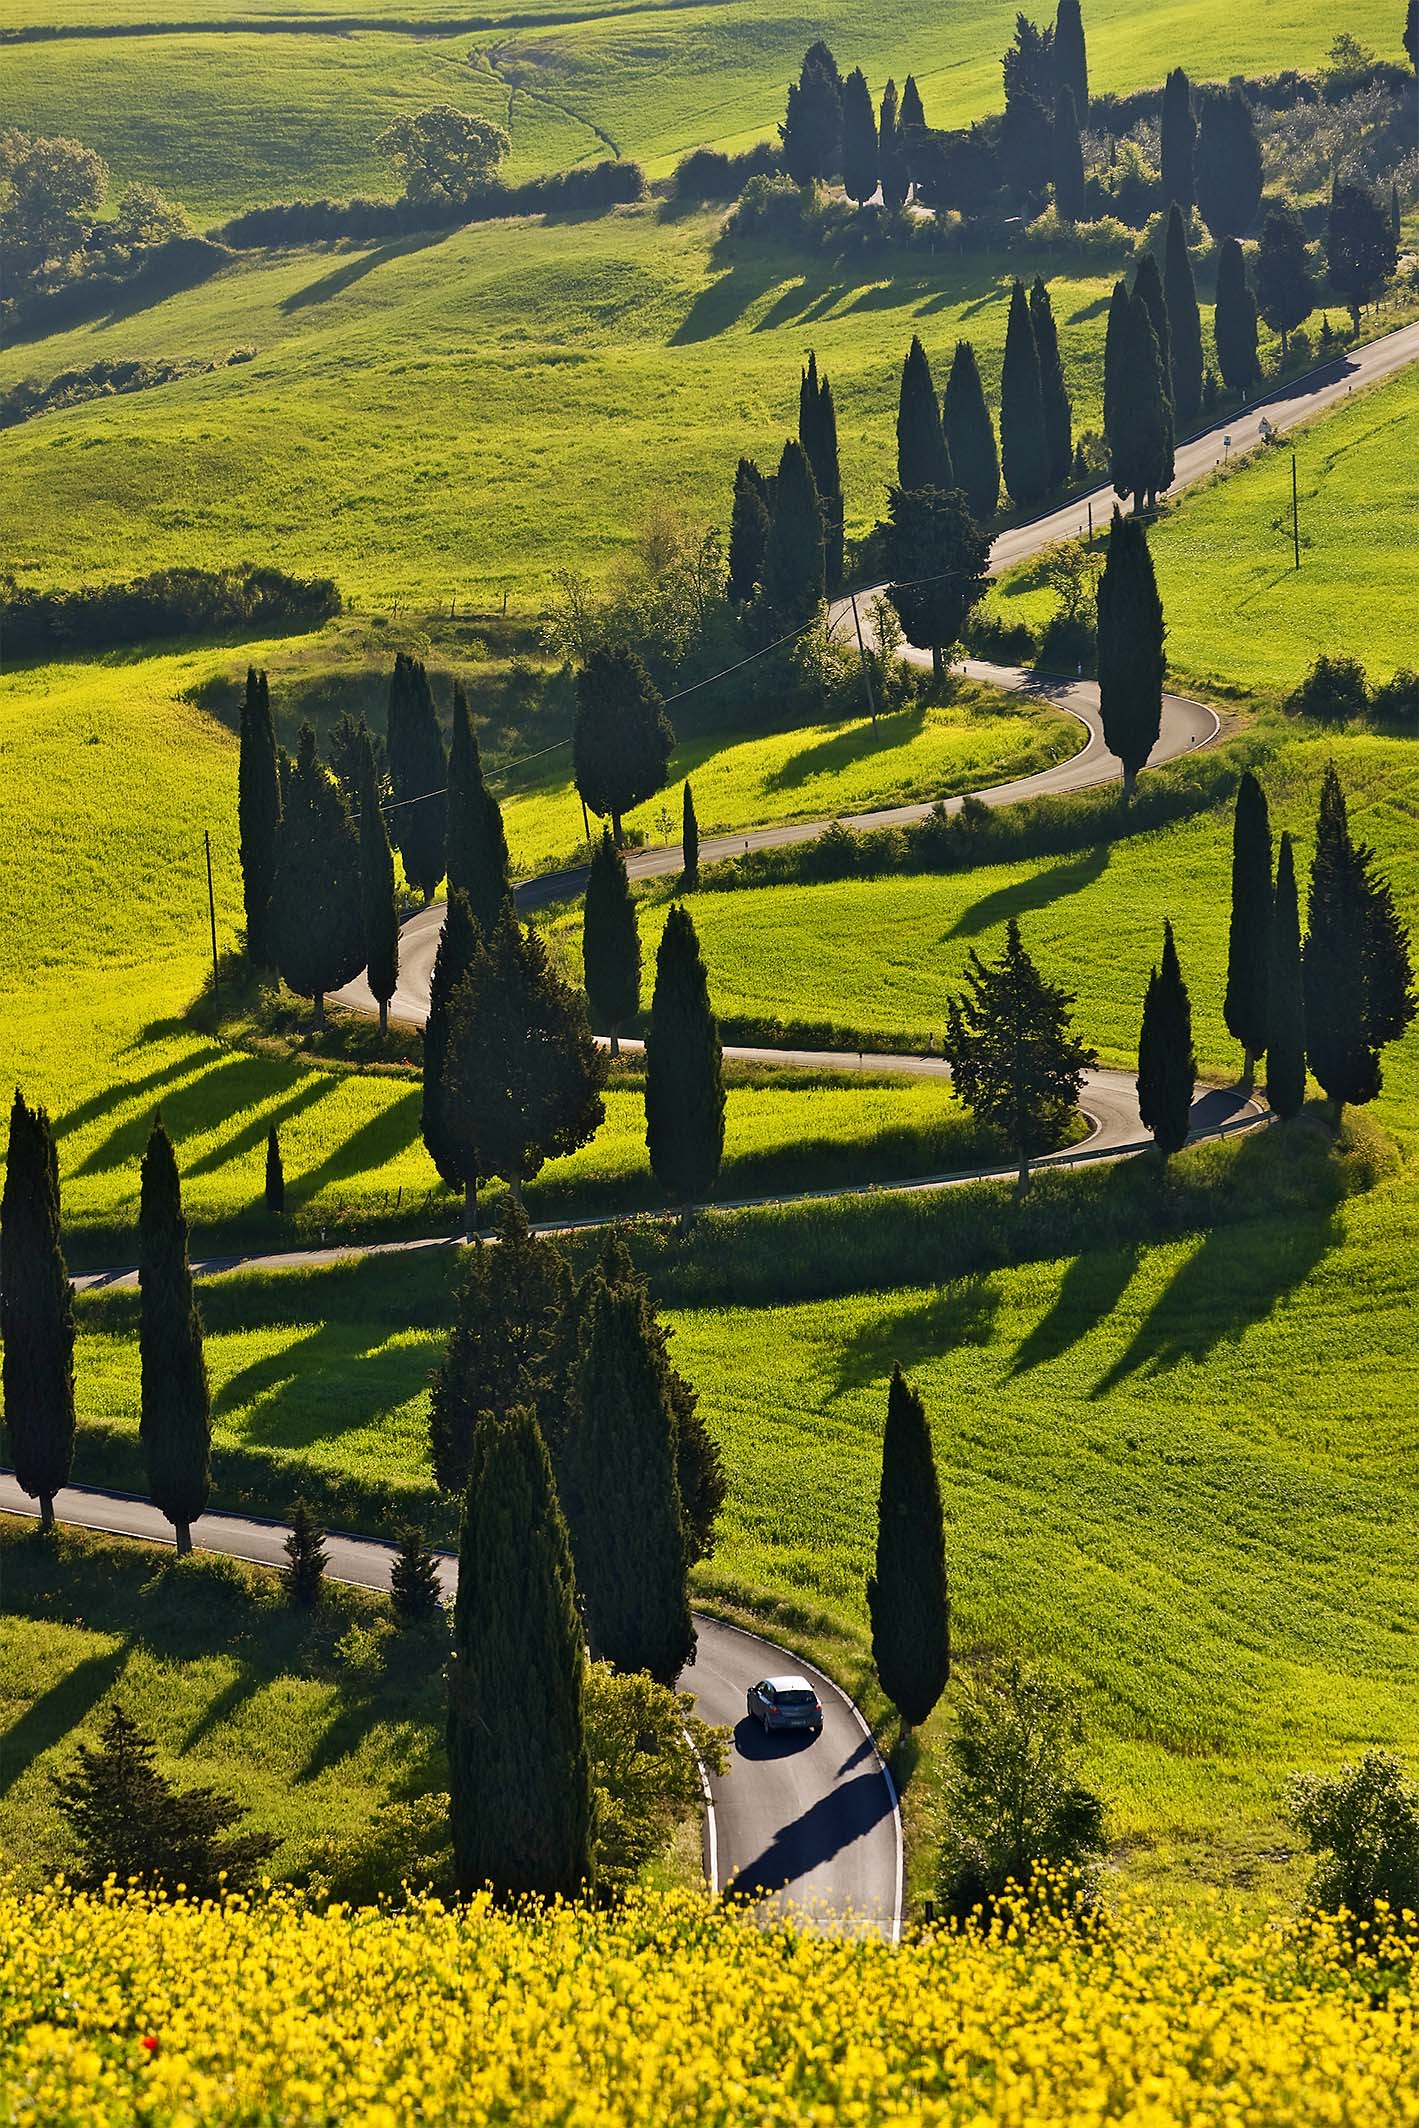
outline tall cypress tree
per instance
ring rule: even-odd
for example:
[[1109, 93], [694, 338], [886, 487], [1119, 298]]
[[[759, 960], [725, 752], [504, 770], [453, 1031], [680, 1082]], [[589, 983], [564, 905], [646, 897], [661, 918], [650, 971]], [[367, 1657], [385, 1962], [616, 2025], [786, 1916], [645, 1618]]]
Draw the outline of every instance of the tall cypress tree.
[[398, 986], [399, 958], [399, 929], [392, 853], [379, 796], [372, 749], [367, 731], [361, 734], [359, 765], [359, 851], [362, 921], [367, 981], [378, 1006], [381, 1037], [387, 1033], [389, 1002]]
[[271, 937], [280, 976], [294, 992], [313, 1000], [316, 1025], [324, 1023], [324, 994], [352, 980], [365, 963], [359, 839], [342, 791], [317, 755], [314, 734], [308, 725], [301, 730], [297, 756], [284, 780], [278, 855], [271, 905]]
[[1165, 922], [1162, 962], [1152, 970], [1145, 997], [1139, 1045], [1138, 1093], [1140, 1116], [1165, 1160], [1186, 1145], [1198, 1065], [1192, 1043], [1190, 998], [1181, 972], [1170, 922]]
[[877, 123], [868, 84], [860, 68], [854, 68], [844, 80], [842, 98], [842, 171], [845, 191], [857, 204], [864, 205], [876, 192], [879, 177]]
[[998, 504], [1000, 477], [995, 431], [971, 342], [958, 340], [943, 399], [943, 427], [956, 480], [965, 494], [973, 515], [982, 523], [992, 517]]
[[1240, 87], [1210, 88], [1203, 101], [1194, 162], [1196, 204], [1209, 231], [1217, 241], [1243, 236], [1253, 223], [1260, 201], [1262, 181], [1261, 149], [1251, 105]]
[[1272, 948], [1272, 849], [1268, 807], [1264, 792], [1255, 775], [1248, 769], [1239, 783], [1234, 819], [1230, 929], [1224, 1016], [1227, 1028], [1244, 1050], [1243, 1084], [1250, 1091], [1257, 1062], [1268, 1047], [1268, 990]]
[[902, 369], [897, 420], [897, 485], [905, 492], [927, 488], [949, 491], [956, 484], [928, 358], [919, 337], [914, 335]]
[[241, 717], [238, 774], [238, 807], [241, 863], [248, 961], [256, 968], [271, 967], [274, 959], [271, 941], [270, 906], [275, 872], [280, 822], [280, 792], [275, 735], [266, 673], [249, 666]]
[[388, 753], [394, 808], [391, 819], [407, 880], [428, 904], [444, 874], [447, 837], [447, 762], [426, 670], [421, 661], [399, 654], [389, 702]]
[[1204, 366], [1200, 311], [1182, 211], [1175, 200], [1170, 206], [1165, 243], [1164, 287], [1171, 352], [1171, 391], [1177, 423], [1187, 429], [1196, 421], [1201, 405]]
[[1165, 670], [1163, 610], [1142, 522], [1113, 511], [1107, 554], [1097, 593], [1098, 637], [1097, 665], [1102, 728], [1106, 745], [1122, 764], [1124, 802], [1132, 796], [1138, 774], [1145, 765], [1160, 733], [1162, 685]]
[[1282, 831], [1272, 903], [1272, 917], [1268, 971], [1268, 1032], [1266, 1096], [1275, 1113], [1285, 1121], [1299, 1113], [1304, 1103], [1306, 1078], [1306, 1029], [1297, 887], [1290, 834]]
[[961, 491], [918, 490], [906, 492], [894, 487], [888, 490], [888, 522], [877, 531], [883, 557], [892, 574], [886, 594], [912, 646], [931, 650], [934, 680], [944, 677], [946, 649], [960, 637], [969, 608], [984, 594], [990, 542], [979, 528]]
[[266, 1211], [276, 1217], [283, 1216], [285, 1208], [285, 1182], [278, 1128], [273, 1122], [268, 1129], [264, 1183], [264, 1203]]
[[899, 129], [898, 94], [895, 82], [889, 78], [884, 89], [879, 115], [878, 144], [878, 161], [883, 204], [890, 211], [899, 210], [905, 203], [911, 187], [904, 146]]
[[1273, 200], [1268, 206], [1263, 222], [1257, 260], [1257, 297], [1260, 313], [1267, 324], [1281, 335], [1283, 360], [1288, 352], [1289, 334], [1304, 322], [1314, 308], [1315, 288], [1309, 265], [1304, 227], [1294, 207], [1284, 200]]
[[1245, 393], [1258, 383], [1261, 374], [1257, 351], [1257, 305], [1249, 284], [1242, 245], [1234, 238], [1227, 238], [1219, 247], [1214, 315], [1214, 337], [1220, 374], [1227, 388]]
[[17, 1087], [11, 1110], [3, 1194], [0, 1198], [0, 1341], [3, 1345], [4, 1414], [17, 1481], [24, 1492], [39, 1501], [42, 1529], [54, 1528], [53, 1498], [70, 1479], [75, 1440], [73, 1295], [62, 1249], [57, 1158], [50, 1120], [44, 1108], [30, 1108]]
[[1181, 68], [1173, 68], [1166, 77], [1161, 108], [1161, 164], [1162, 194], [1165, 202], [1176, 202], [1187, 214], [1195, 203], [1195, 167], [1196, 126], [1189, 78]]
[[592, 1024], [609, 1034], [611, 1057], [619, 1056], [619, 1029], [639, 1012], [641, 959], [636, 906], [622, 857], [609, 831], [605, 830], [593, 854], [583, 905], [583, 957], [585, 986]]
[[141, 1405], [139, 1430], [152, 1502], [174, 1526], [178, 1554], [191, 1552], [190, 1524], [204, 1511], [210, 1494], [210, 1399], [204, 1358], [202, 1322], [194, 1297], [188, 1255], [188, 1227], [181, 1205], [179, 1177], [172, 1144], [158, 1115], [142, 1162], [138, 1237], [140, 1304]]
[[752, 600], [761, 582], [770, 526], [770, 514], [764, 477], [751, 459], [740, 457], [734, 484], [728, 552], [728, 597], [736, 604], [747, 604]]
[[1103, 405], [1104, 436], [1112, 455], [1114, 439], [1119, 432], [1124, 369], [1128, 351], [1126, 345], [1129, 335], [1129, 294], [1125, 281], [1121, 279], [1114, 284], [1107, 315], [1104, 355]]
[[577, 678], [577, 705], [572, 737], [574, 778], [579, 794], [591, 811], [610, 818], [617, 845], [623, 841], [622, 816], [663, 788], [675, 737], [659, 692], [639, 655], [633, 650], [604, 646], [593, 649]]
[[808, 364], [800, 379], [799, 439], [810, 466], [818, 496], [822, 522], [825, 586], [830, 595], [841, 586], [844, 568], [844, 501], [839, 460], [835, 407], [829, 381], [818, 374], [815, 355], [810, 351]]
[[1333, 762], [1323, 777], [1308, 895], [1308, 931], [1302, 960], [1309, 1067], [1334, 1105], [1337, 1124], [1344, 1104], [1372, 1101], [1382, 1087], [1380, 1049], [1403, 1033], [1416, 1014], [1408, 933], [1402, 925], [1388, 884], [1375, 874], [1372, 850], [1352, 839], [1343, 792]]
[[546, 1450], [533, 1413], [522, 1407], [486, 1417], [475, 1431], [472, 1468], [464, 1510], [449, 1679], [448, 1748], [451, 1827], [458, 1884], [466, 1895], [489, 1885], [500, 1900], [581, 1896], [592, 1880], [592, 1784], [584, 1727], [585, 1654], [568, 1538]]
[[1054, 108], [1052, 177], [1056, 212], [1061, 220], [1071, 223], [1085, 219], [1086, 210], [1086, 190], [1080, 127], [1074, 97], [1070, 88], [1066, 84], [1059, 89]]
[[1046, 430], [1038, 348], [1023, 283], [1017, 278], [1012, 287], [1001, 378], [1000, 439], [1002, 469], [1006, 490], [1016, 505], [1026, 509], [1042, 499], [1049, 487], [1050, 457]]
[[445, 1186], [464, 1194], [467, 1236], [471, 1239], [476, 1231], [477, 1189], [481, 1178], [476, 1164], [470, 1166], [466, 1141], [449, 1120], [447, 1096], [450, 1016], [455, 995], [482, 947], [482, 934], [465, 895], [456, 888], [451, 890], [431, 976], [429, 1004], [423, 1036], [421, 1132], [427, 1150]]
[[915, 1727], [928, 1718], [950, 1676], [950, 1605], [941, 1496], [929, 1428], [922, 1401], [896, 1366], [890, 1383], [879, 1489], [875, 1569], [866, 1582], [874, 1664], [880, 1684], [907, 1727]]
[[925, 130], [926, 122], [921, 98], [914, 76], [909, 74], [904, 84], [899, 119], [899, 128]]
[[785, 118], [780, 127], [783, 166], [796, 185], [802, 185], [834, 176], [840, 170], [842, 159], [842, 108], [843, 86], [836, 63], [826, 44], [819, 40], [806, 52], [798, 83], [789, 85]]
[[1112, 425], [1107, 431], [1113, 487], [1120, 496], [1133, 496], [1135, 510], [1150, 507], [1173, 480], [1172, 409], [1164, 389], [1162, 360], [1148, 304], [1137, 291], [1128, 300], [1116, 354], [1117, 368], [1110, 406]]
[[1060, 89], [1068, 88], [1077, 114], [1077, 124], [1082, 125], [1087, 121], [1089, 102], [1086, 42], [1079, 0], [1058, 0], [1052, 49], [1055, 77]]
[[683, 907], [674, 903], [668, 914], [657, 952], [656, 975], [645, 1047], [646, 1140], [652, 1171], [669, 1198], [682, 1206], [682, 1224], [688, 1228], [694, 1204], [709, 1193], [717, 1179], [723, 1155], [725, 1104], [721, 1044], [709, 998], [707, 977], [692, 919]]
[[489, 932], [497, 920], [510, 889], [509, 855], [500, 807], [487, 786], [483, 772], [480, 750], [465, 692], [461, 686], [454, 687], [451, 743], [448, 760], [447, 837], [446, 867], [449, 886], [464, 891], [481, 929]]
[[1171, 485], [1174, 468], [1175, 424], [1172, 396], [1172, 355], [1171, 334], [1166, 297], [1157, 258], [1152, 250], [1146, 250], [1135, 271], [1133, 297], [1145, 305], [1153, 330], [1159, 368], [1158, 380], [1161, 405], [1162, 437], [1157, 493]]
[[776, 633], [785, 633], [809, 623], [822, 603], [825, 589], [822, 512], [807, 454], [795, 439], [784, 443], [775, 484], [773, 511], [764, 562], [762, 589], [769, 624]]
[[1037, 276], [1030, 293], [1029, 304], [1038, 357], [1050, 488], [1059, 488], [1068, 479], [1073, 460], [1072, 406], [1063, 371], [1051, 302], [1044, 279]]
[[693, 888], [699, 883], [699, 832], [691, 784], [687, 779], [683, 791], [682, 826], [682, 884], [687, 888]]

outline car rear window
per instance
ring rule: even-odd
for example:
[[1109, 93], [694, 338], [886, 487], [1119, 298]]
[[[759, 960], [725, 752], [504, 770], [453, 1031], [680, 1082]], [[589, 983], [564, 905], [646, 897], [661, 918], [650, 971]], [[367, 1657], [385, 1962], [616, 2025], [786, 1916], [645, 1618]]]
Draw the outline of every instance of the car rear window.
[[779, 1704], [788, 1707], [796, 1707], [809, 1706], [815, 1703], [815, 1694], [806, 1690], [781, 1690], [777, 1695]]

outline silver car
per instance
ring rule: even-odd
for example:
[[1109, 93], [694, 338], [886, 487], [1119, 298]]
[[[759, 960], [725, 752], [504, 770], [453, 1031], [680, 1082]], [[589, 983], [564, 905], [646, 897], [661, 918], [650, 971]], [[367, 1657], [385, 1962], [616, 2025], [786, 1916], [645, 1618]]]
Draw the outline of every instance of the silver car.
[[789, 1675], [762, 1680], [751, 1688], [747, 1695], [748, 1714], [759, 1721], [766, 1733], [777, 1730], [809, 1730], [814, 1736], [822, 1733], [823, 1711], [816, 1691], [803, 1676]]

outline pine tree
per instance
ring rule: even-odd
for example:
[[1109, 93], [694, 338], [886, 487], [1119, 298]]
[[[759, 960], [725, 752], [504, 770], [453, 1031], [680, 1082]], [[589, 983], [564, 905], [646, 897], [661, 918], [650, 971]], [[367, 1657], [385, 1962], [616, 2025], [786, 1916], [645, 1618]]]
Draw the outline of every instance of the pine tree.
[[836, 416], [831, 387], [826, 377], [819, 379], [814, 353], [810, 351], [808, 365], [801, 377], [799, 427], [799, 439], [809, 463], [818, 497], [822, 524], [825, 585], [830, 594], [841, 588], [844, 568], [844, 502], [839, 461]]
[[970, 341], [958, 341], [943, 399], [943, 427], [955, 476], [977, 521], [985, 523], [994, 515], [999, 499], [999, 459], [994, 427]]
[[1359, 334], [1361, 306], [1374, 301], [1397, 268], [1397, 241], [1384, 208], [1374, 192], [1363, 182], [1344, 182], [1337, 176], [1333, 181], [1325, 235], [1326, 266], [1328, 282], [1349, 308], [1353, 332]]
[[501, 811], [484, 778], [480, 750], [465, 692], [455, 685], [448, 776], [446, 873], [450, 889], [459, 889], [467, 895], [474, 918], [485, 933], [491, 930], [511, 889], [508, 849]]
[[314, 1608], [321, 1600], [328, 1561], [324, 1530], [304, 1498], [298, 1498], [292, 1508], [291, 1523], [284, 1547], [288, 1565], [283, 1569], [287, 1599], [295, 1606]]
[[1175, 201], [1170, 207], [1165, 243], [1164, 287], [1171, 348], [1171, 394], [1177, 424], [1186, 429], [1196, 422], [1201, 407], [1204, 363], [1200, 311], [1182, 211]]
[[583, 905], [583, 958], [585, 987], [592, 1024], [609, 1034], [611, 1058], [619, 1056], [619, 1029], [639, 1012], [641, 959], [636, 903], [631, 891], [623, 858], [607, 829], [593, 853]]
[[1089, 102], [1086, 43], [1079, 0], [1058, 0], [1054, 27], [1053, 52], [1055, 78], [1060, 88], [1069, 90], [1080, 126], [1087, 122]]
[[280, 976], [295, 993], [312, 999], [316, 1024], [324, 1024], [324, 994], [352, 980], [366, 963], [362, 914], [359, 841], [342, 792], [318, 758], [313, 731], [303, 726], [296, 758], [284, 780], [278, 855], [271, 906], [271, 939]]
[[709, 998], [706, 972], [691, 917], [676, 903], [669, 910], [657, 953], [656, 976], [645, 1046], [646, 1139], [652, 1171], [667, 1196], [682, 1207], [682, 1224], [688, 1228], [694, 1204], [712, 1191], [723, 1159], [725, 1105], [720, 1038]]
[[195, 1301], [188, 1255], [188, 1226], [181, 1207], [180, 1184], [173, 1147], [159, 1116], [155, 1119], [142, 1163], [138, 1231], [141, 1377], [139, 1430], [152, 1502], [174, 1526], [178, 1554], [191, 1551], [190, 1523], [204, 1512], [210, 1493], [210, 1398], [204, 1357], [202, 1321]]
[[1162, 964], [1152, 970], [1146, 991], [1139, 1044], [1138, 1096], [1141, 1121], [1153, 1137], [1164, 1161], [1187, 1143], [1198, 1060], [1193, 1052], [1190, 998], [1181, 972], [1170, 922], [1165, 922]]
[[390, 815], [394, 841], [401, 854], [406, 878], [428, 905], [444, 872], [447, 837], [447, 762], [426, 671], [422, 662], [400, 652], [396, 659], [389, 700], [387, 746], [394, 809]]
[[425, 1543], [418, 1529], [410, 1523], [400, 1530], [397, 1541], [397, 1553], [391, 1567], [390, 1580], [391, 1607], [397, 1623], [402, 1627], [417, 1626], [436, 1618], [442, 1612], [442, 1595], [436, 1555]]
[[489, 1416], [478, 1428], [463, 1518], [449, 1680], [448, 1749], [451, 1827], [458, 1884], [467, 1896], [490, 1886], [497, 1899], [581, 1897], [592, 1880], [592, 1783], [584, 1730], [585, 1655], [569, 1542], [544, 1443], [532, 1412], [519, 1407]]
[[825, 584], [822, 510], [807, 454], [794, 438], [784, 443], [775, 483], [773, 509], [763, 568], [762, 594], [771, 633], [778, 634], [801, 628], [811, 621], [823, 602]]
[[241, 719], [238, 773], [238, 805], [241, 865], [248, 961], [257, 969], [273, 965], [270, 912], [280, 824], [280, 790], [275, 737], [266, 672], [248, 667]]
[[1086, 219], [1086, 190], [1080, 127], [1073, 94], [1065, 84], [1059, 89], [1054, 108], [1052, 175], [1056, 213], [1063, 222], [1072, 223]]
[[42, 1529], [54, 1527], [53, 1500], [71, 1476], [75, 1437], [73, 1296], [62, 1248], [57, 1154], [47, 1111], [29, 1107], [17, 1087], [11, 1111], [3, 1192], [0, 1196], [0, 1338], [5, 1420], [16, 1478], [22, 1491], [39, 1501]]
[[1038, 357], [1050, 488], [1058, 488], [1068, 480], [1073, 460], [1072, 408], [1059, 351], [1057, 333], [1048, 291], [1043, 279], [1037, 276], [1030, 293], [1029, 304]]
[[934, 679], [939, 682], [945, 671], [945, 651], [960, 638], [969, 609], [984, 594], [991, 543], [980, 530], [961, 491], [920, 490], [907, 492], [892, 487], [888, 492], [888, 521], [878, 529], [882, 550], [892, 576], [886, 592], [908, 640], [917, 648], [931, 650]]
[[876, 192], [879, 178], [877, 122], [867, 81], [860, 68], [854, 68], [844, 80], [842, 99], [842, 172], [846, 194], [859, 205], [865, 205]]
[[1132, 495], [1135, 510], [1150, 507], [1173, 480], [1172, 409], [1164, 388], [1163, 363], [1147, 301], [1136, 291], [1128, 300], [1116, 356], [1118, 366], [1110, 404], [1114, 425], [1107, 431], [1113, 487], [1120, 496]]
[[734, 487], [728, 553], [728, 596], [736, 604], [749, 604], [761, 582], [770, 526], [770, 517], [764, 477], [752, 460], [741, 457], [737, 468]]
[[898, 94], [894, 80], [889, 78], [885, 86], [879, 113], [878, 160], [883, 203], [889, 211], [896, 211], [904, 205], [910, 192], [910, 181], [904, 144], [899, 129]]
[[1111, 523], [1107, 555], [1097, 592], [1098, 641], [1097, 664], [1101, 719], [1106, 746], [1122, 763], [1124, 802], [1131, 798], [1138, 774], [1146, 764], [1161, 729], [1162, 684], [1165, 671], [1163, 612], [1144, 528], [1137, 518], [1124, 518], [1116, 508]]
[[273, 1216], [283, 1216], [285, 1207], [285, 1179], [277, 1126], [273, 1122], [268, 1131], [265, 1170], [264, 1201], [267, 1212]]
[[1267, 991], [1268, 998], [1267, 1099], [1276, 1114], [1286, 1121], [1299, 1113], [1304, 1103], [1306, 1079], [1306, 1029], [1297, 887], [1291, 837], [1282, 831], [1273, 895]]
[[1214, 335], [1219, 370], [1226, 387], [1244, 394], [1258, 383], [1261, 373], [1257, 352], [1257, 306], [1247, 278], [1245, 258], [1240, 242], [1230, 237], [1219, 247], [1214, 322]]
[[914, 76], [909, 74], [904, 84], [898, 127], [904, 131], [911, 129], [925, 131], [926, 123], [921, 97]]
[[1281, 335], [1283, 361], [1287, 353], [1290, 334], [1313, 312], [1315, 289], [1308, 260], [1304, 227], [1294, 207], [1282, 199], [1269, 202], [1263, 222], [1257, 260], [1257, 298], [1260, 314], [1269, 327]]
[[1161, 174], [1163, 199], [1170, 203], [1176, 202], [1186, 215], [1195, 203], [1195, 152], [1197, 131], [1189, 79], [1181, 68], [1173, 68], [1166, 77], [1161, 110]]
[[358, 805], [361, 916], [367, 982], [378, 1006], [380, 1035], [388, 1034], [388, 1006], [398, 986], [400, 940], [393, 857], [378, 789], [372, 748], [368, 732], [363, 733], [360, 740]]
[[905, 492], [931, 488], [946, 492], [956, 485], [928, 358], [919, 338], [914, 335], [902, 369], [897, 420], [897, 485]]
[[1029, 508], [1042, 499], [1049, 487], [1050, 461], [1042, 392], [1039, 355], [1023, 283], [1017, 278], [1012, 287], [1001, 378], [1000, 443], [1003, 478], [1009, 497], [1018, 507]]
[[1243, 236], [1254, 221], [1260, 201], [1262, 180], [1261, 150], [1252, 109], [1240, 87], [1210, 88], [1203, 101], [1194, 162], [1196, 204], [1210, 233], [1218, 241]]
[[635, 651], [604, 647], [593, 650], [577, 679], [577, 705], [573, 733], [573, 762], [576, 787], [590, 811], [610, 818], [617, 847], [623, 842], [622, 815], [663, 788], [675, 737], [659, 692]]
[[879, 1489], [875, 1569], [866, 1582], [874, 1664], [881, 1687], [908, 1729], [926, 1721], [950, 1677], [950, 1610], [942, 1504], [929, 1427], [922, 1402], [896, 1366], [890, 1383]]
[[1157, 352], [1162, 431], [1159, 461], [1159, 477], [1156, 492], [1161, 492], [1171, 485], [1174, 469], [1175, 423], [1172, 395], [1172, 341], [1166, 297], [1156, 255], [1151, 249], [1145, 251], [1135, 271], [1133, 298], [1144, 303], [1152, 327]]
[[482, 936], [465, 895], [455, 888], [450, 894], [431, 977], [429, 1005], [423, 1034], [421, 1132], [426, 1148], [445, 1186], [463, 1193], [465, 1200], [465, 1230], [470, 1241], [476, 1232], [477, 1190], [481, 1178], [477, 1167], [468, 1168], [468, 1148], [446, 1115], [450, 1017], [453, 999], [481, 948]]
[[1403, 1033], [1417, 1012], [1408, 934], [1400, 920], [1389, 885], [1375, 874], [1372, 850], [1351, 838], [1343, 790], [1332, 762], [1323, 778], [1308, 895], [1308, 929], [1303, 958], [1305, 1018], [1309, 1067], [1334, 1106], [1337, 1125], [1344, 1105], [1372, 1101], [1382, 1087], [1380, 1050]]
[[682, 818], [682, 887], [687, 890], [697, 887], [699, 876], [699, 833], [691, 783], [687, 780], [684, 784]]
[[1250, 1092], [1258, 1059], [1266, 1052], [1268, 1041], [1268, 987], [1272, 948], [1272, 852], [1269, 813], [1264, 791], [1253, 773], [1247, 770], [1239, 783], [1234, 820], [1230, 928], [1224, 1017], [1228, 1030], [1244, 1050], [1243, 1085]]
[[780, 127], [783, 166], [795, 184], [802, 185], [834, 176], [841, 168], [843, 147], [843, 85], [830, 50], [820, 40], [806, 52], [798, 83], [789, 86], [785, 119]]

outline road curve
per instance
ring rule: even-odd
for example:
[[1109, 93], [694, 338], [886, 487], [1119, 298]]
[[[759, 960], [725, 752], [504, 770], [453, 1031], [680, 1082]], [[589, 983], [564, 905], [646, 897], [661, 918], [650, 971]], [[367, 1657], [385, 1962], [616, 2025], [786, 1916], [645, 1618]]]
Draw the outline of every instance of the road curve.
[[[839, 1930], [897, 1936], [900, 1928], [902, 1873], [900, 1821], [893, 1782], [856, 1707], [828, 1677], [772, 1643], [697, 1613], [698, 1654], [679, 1682], [706, 1721], [732, 1730], [730, 1772], [710, 1779], [712, 1802], [706, 1825], [706, 1866], [714, 1865], [714, 1889], [765, 1902], [777, 1911]], [[745, 1714], [748, 1687], [788, 1668], [808, 1671], [819, 1691], [825, 1718], [820, 1739], [765, 1738]], [[172, 1527], [148, 1502], [134, 1495], [74, 1486], [58, 1494], [54, 1510], [62, 1523], [171, 1545]], [[283, 1566], [286, 1526], [259, 1518], [213, 1512], [192, 1524], [195, 1547], [271, 1567]], [[395, 1548], [372, 1538], [331, 1532], [327, 1537], [328, 1571], [335, 1580], [386, 1591]], [[37, 1507], [8, 1471], [0, 1472], [0, 1513], [33, 1518]], [[457, 1559], [441, 1552], [438, 1571], [446, 1599], [456, 1589]]]

